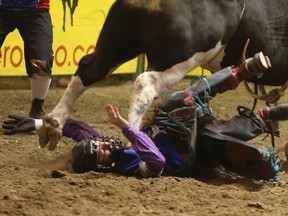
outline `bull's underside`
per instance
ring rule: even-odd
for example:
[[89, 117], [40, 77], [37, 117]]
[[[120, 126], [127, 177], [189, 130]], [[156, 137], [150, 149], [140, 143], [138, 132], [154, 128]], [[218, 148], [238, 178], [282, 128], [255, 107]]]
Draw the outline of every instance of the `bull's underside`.
[[[169, 0], [150, 1], [146, 0], [118, 0], [112, 7], [99, 37], [95, 53], [92, 57], [93, 65], [85, 65], [85, 57], [76, 74], [80, 76], [83, 82], [87, 86], [103, 78], [118, 66], [142, 53], [146, 54], [148, 61], [147, 71], [155, 71], [159, 72], [167, 70], [175, 65], [186, 61], [198, 53], [214, 49], [219, 41], [226, 46], [224, 59], [221, 63], [211, 61], [218, 51], [198, 61], [198, 66], [204, 66], [208, 63], [212, 63], [215, 71], [223, 67], [239, 63], [245, 43], [249, 37], [250, 43], [247, 52], [247, 58], [262, 50], [271, 60], [272, 68], [266, 72], [262, 78], [252, 80], [256, 83], [270, 85], [281, 85], [288, 77], [288, 64], [287, 60], [288, 56], [288, 1], [278, 0], [263, 1], [253, 0], [219, 0], [215, 1], [185, 0], [181, 1]], [[195, 68], [195, 63], [190, 69]]]

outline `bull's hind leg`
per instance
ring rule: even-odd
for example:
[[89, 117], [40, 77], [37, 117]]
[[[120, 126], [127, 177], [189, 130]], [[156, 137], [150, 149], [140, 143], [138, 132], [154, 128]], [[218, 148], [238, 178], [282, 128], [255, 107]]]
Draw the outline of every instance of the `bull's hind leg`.
[[162, 72], [150, 71], [144, 73], [138, 76], [134, 84], [134, 91], [132, 96], [128, 118], [130, 123], [139, 129], [141, 124], [145, 113], [152, 103], [154, 99], [162, 95], [183, 79], [186, 74], [200, 65], [205, 64], [213, 59], [220, 53], [223, 48], [222, 42], [218, 42], [214, 48], [206, 52], [199, 52], [194, 54], [191, 58], [184, 62], [174, 65], [173, 67]]
[[71, 80], [61, 99], [57, 105], [52, 112], [47, 115], [44, 119], [44, 123], [39, 132], [39, 142], [41, 147], [44, 148], [46, 145], [49, 150], [53, 150], [56, 148], [57, 144], [60, 139], [62, 135], [62, 130], [65, 123], [69, 116], [71, 110], [76, 101], [83, 92], [88, 88], [83, 85], [81, 80], [78, 76], [74, 76]]
[[136, 127], [139, 128], [142, 122], [143, 117], [148, 108], [150, 107], [155, 98], [159, 97], [166, 92], [175, 85], [186, 75], [189, 70], [187, 72], [187, 66], [184, 62], [171, 69], [164, 72], [146, 72], [138, 76], [134, 84], [134, 91], [132, 96], [128, 118], [130, 123]]

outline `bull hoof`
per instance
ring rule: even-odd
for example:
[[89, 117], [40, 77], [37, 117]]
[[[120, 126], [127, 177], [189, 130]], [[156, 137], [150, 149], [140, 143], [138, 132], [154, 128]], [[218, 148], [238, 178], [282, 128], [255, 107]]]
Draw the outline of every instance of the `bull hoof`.
[[62, 128], [57, 120], [51, 117], [47, 116], [46, 115], [43, 121], [43, 126], [40, 128], [39, 133], [39, 143], [41, 148], [43, 148], [47, 147], [48, 149], [48, 150], [52, 151], [56, 148], [58, 143], [61, 138], [62, 134]]

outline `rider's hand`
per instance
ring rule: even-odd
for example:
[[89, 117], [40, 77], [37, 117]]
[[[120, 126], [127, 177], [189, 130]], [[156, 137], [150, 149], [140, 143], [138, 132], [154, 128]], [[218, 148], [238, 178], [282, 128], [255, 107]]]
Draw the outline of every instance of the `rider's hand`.
[[11, 114], [13, 115], [9, 115], [8, 114], [9, 120], [4, 121], [2, 127], [4, 130], [4, 134], [8, 135], [12, 135], [18, 133], [29, 132], [35, 130], [35, 119], [27, 117], [24, 117]]
[[121, 129], [123, 129], [127, 127], [129, 123], [128, 122], [127, 120], [122, 117], [117, 107], [114, 107], [110, 104], [109, 103], [106, 107], [107, 112], [110, 122], [112, 123]]

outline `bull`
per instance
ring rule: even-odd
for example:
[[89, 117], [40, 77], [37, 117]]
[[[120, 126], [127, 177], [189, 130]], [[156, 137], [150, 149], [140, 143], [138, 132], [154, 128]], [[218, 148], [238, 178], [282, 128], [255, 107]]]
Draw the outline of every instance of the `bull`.
[[154, 100], [175, 85], [189, 72], [199, 66], [206, 68], [213, 72], [230, 65], [234, 65], [238, 63], [247, 39], [250, 39], [250, 44], [245, 55], [251, 56], [260, 51], [269, 56], [272, 66], [263, 76], [250, 79], [250, 82], [264, 85], [279, 86], [286, 82], [288, 77], [287, 71], [288, 67], [288, 1], [281, 0], [158, 0], [116, 0], [110, 9], [98, 39], [94, 53], [83, 56], [76, 71], [57, 106], [45, 118], [45, 123], [39, 133], [39, 142], [41, 147], [47, 146], [51, 151], [55, 148], [61, 136], [63, 126], [68, 117], [70, 112], [78, 97], [93, 84], [103, 79], [109, 75], [119, 66], [143, 53], [147, 55], [148, 65], [147, 70], [136, 78], [134, 85], [128, 119], [131, 124], [139, 127], [145, 113]]

